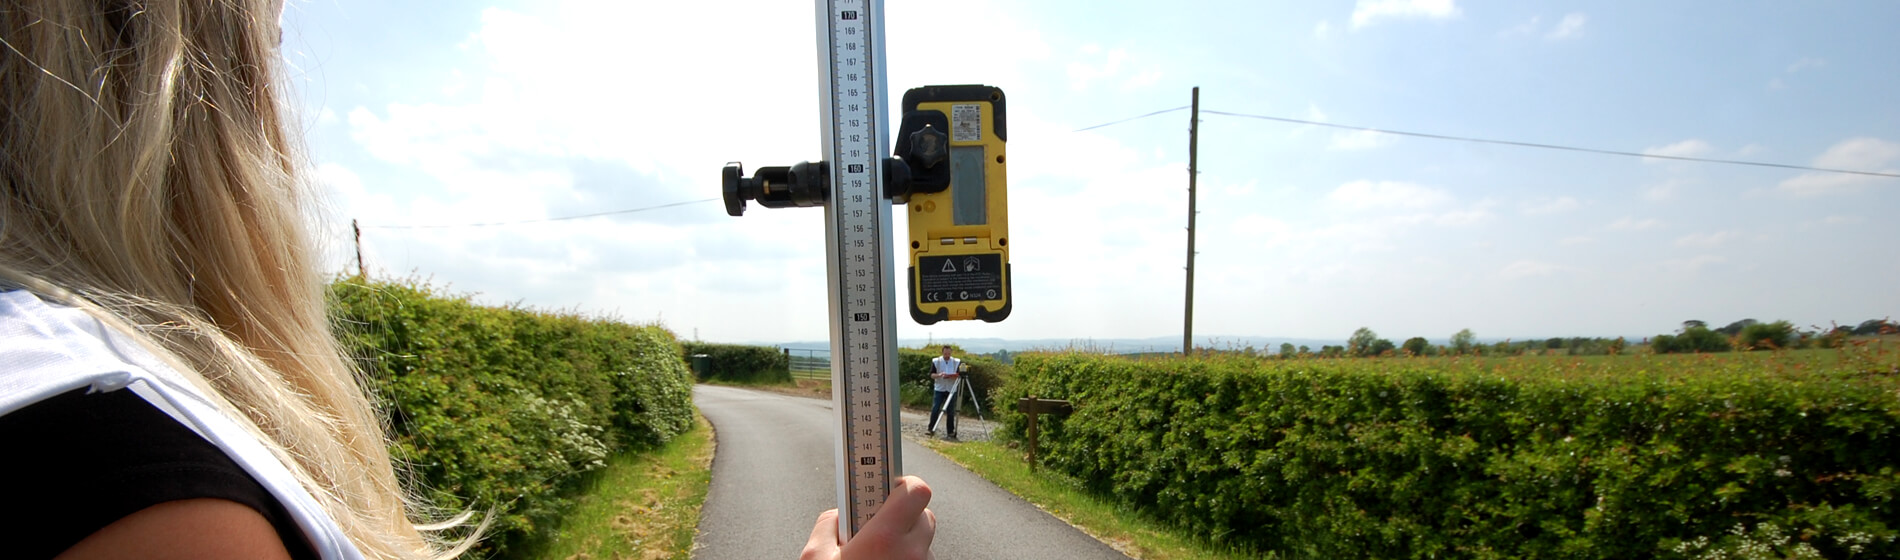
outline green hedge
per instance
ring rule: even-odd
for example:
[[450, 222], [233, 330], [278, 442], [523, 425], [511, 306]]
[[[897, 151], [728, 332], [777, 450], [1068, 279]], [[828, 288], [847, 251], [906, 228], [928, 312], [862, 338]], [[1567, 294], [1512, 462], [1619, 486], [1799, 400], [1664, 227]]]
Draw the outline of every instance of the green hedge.
[[700, 381], [715, 380], [745, 383], [791, 383], [789, 357], [781, 350], [774, 347], [691, 342], [681, 342], [682, 354], [690, 361], [691, 356], [702, 354], [709, 356], [711, 367], [709, 372], [698, 372]]
[[448, 511], [496, 511], [498, 519], [484, 546], [496, 552], [555, 517], [570, 503], [562, 490], [582, 473], [600, 466], [610, 453], [659, 444], [689, 428], [692, 421], [691, 381], [672, 334], [662, 328], [509, 308], [479, 307], [462, 296], [445, 295], [426, 285], [341, 279], [330, 286], [331, 303], [346, 350], [355, 356], [389, 418], [394, 437], [392, 454], [412, 472], [415, 483], [435, 505]]
[[[1177, 523], [1208, 539], [1291, 558], [1727, 558], [1767, 549], [1776, 559], [1818, 552], [1829, 558], [1900, 558], [1894, 538], [1900, 522], [1900, 393], [1887, 364], [1865, 370], [1800, 372], [1806, 365], [1770, 371], [1714, 362], [1631, 362], [1636, 373], [1592, 375], [1578, 371], [1586, 363], [1554, 360], [1523, 362], [1508, 370], [1492, 362], [1407, 360], [1262, 362], [1239, 359], [1138, 361], [1087, 355], [1023, 355], [1016, 360], [1015, 380], [998, 395], [1007, 402], [1030, 394], [1073, 401], [1074, 415], [1041, 420], [1045, 464], [1077, 477], [1089, 488]], [[1003, 406], [1004, 435], [1020, 436], [1024, 417]], [[1701, 363], [1710, 371], [1644, 371], [1645, 367]]]
[[[932, 360], [942, 355], [939, 347], [926, 350], [901, 349], [899, 353], [899, 377], [901, 386], [913, 388], [906, 395], [921, 395], [920, 402], [913, 402], [907, 399], [904, 405], [926, 407], [930, 405], [934, 387], [930, 375], [933, 371]], [[970, 356], [953, 347], [953, 356], [965, 362], [970, 368], [965, 374], [967, 386], [973, 389], [984, 413], [988, 414], [992, 407], [992, 397], [1009, 376], [1010, 366], [987, 356]], [[966, 402], [959, 411], [960, 415], [974, 415], [976, 411], [970, 410]]]

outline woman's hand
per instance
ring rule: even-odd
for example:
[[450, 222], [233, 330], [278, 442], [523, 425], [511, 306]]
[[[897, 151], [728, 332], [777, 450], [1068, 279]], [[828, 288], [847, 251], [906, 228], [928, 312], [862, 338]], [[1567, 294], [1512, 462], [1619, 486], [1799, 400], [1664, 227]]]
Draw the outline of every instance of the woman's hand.
[[849, 542], [840, 547], [836, 508], [820, 514], [809, 541], [800, 556], [801, 560], [849, 560], [866, 559], [928, 560], [932, 558], [930, 548], [935, 526], [934, 513], [926, 508], [931, 496], [931, 490], [925, 482], [914, 476], [903, 476], [895, 482], [884, 505]]

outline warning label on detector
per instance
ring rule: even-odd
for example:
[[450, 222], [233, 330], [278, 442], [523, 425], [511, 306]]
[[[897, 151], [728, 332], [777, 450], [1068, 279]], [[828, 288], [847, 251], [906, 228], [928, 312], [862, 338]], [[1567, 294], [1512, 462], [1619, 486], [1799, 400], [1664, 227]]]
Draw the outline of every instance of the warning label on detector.
[[1002, 299], [1003, 293], [1003, 267], [1001, 254], [976, 254], [978, 255], [922, 256], [917, 264], [917, 272], [919, 276], [919, 300], [923, 303], [937, 303]]

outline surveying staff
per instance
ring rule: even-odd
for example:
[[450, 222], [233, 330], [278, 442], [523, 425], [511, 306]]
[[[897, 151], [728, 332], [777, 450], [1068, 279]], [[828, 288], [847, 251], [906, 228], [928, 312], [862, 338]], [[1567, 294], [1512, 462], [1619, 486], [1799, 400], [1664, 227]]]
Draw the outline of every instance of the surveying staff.
[[947, 410], [949, 414], [945, 420], [948, 439], [957, 440], [957, 413], [958, 405], [956, 397], [960, 386], [961, 377], [960, 370], [961, 360], [951, 357], [951, 347], [946, 345], [941, 348], [941, 357], [932, 359], [933, 396], [931, 414], [926, 434], [934, 435], [940, 412]]
[[[481, 528], [445, 536], [458, 522], [417, 526], [430, 511], [405, 493], [392, 465], [381, 418], [333, 336], [323, 294], [324, 266], [304, 222], [314, 206], [283, 90], [281, 0], [0, 0], [0, 234], [0, 442], [6, 442], [0, 477], [8, 483], [0, 520], [0, 544], [7, 558], [443, 558], [472, 547]], [[927, 485], [909, 476], [897, 482], [886, 508], [845, 548], [879, 557], [926, 558], [934, 529]], [[816, 529], [807, 558], [837, 556], [834, 522], [828, 549]]]

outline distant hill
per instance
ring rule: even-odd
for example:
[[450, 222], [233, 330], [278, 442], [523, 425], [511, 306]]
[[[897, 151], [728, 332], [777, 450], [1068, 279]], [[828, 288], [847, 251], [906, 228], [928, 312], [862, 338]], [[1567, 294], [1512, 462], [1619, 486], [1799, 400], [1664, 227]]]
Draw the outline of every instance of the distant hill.
[[[1080, 349], [1120, 354], [1170, 352], [1180, 352], [1180, 337], [1150, 337], [1144, 338], [1004, 339], [990, 338], [899, 339], [899, 345], [905, 348], [924, 348], [932, 345], [949, 344], [955, 345], [967, 352], [985, 354], [1005, 350], [1011, 351]], [[1209, 336], [1196, 338], [1196, 346], [1220, 350], [1241, 350], [1251, 346], [1261, 353], [1276, 353], [1283, 342], [1296, 346], [1306, 346], [1315, 351], [1326, 345], [1346, 345], [1346, 339], [1315, 339], [1254, 336]], [[829, 342], [821, 340], [792, 342], [755, 342], [747, 343], [799, 350], [829, 350]], [[1493, 344], [1507, 339], [1480, 337], [1475, 342], [1482, 344]], [[1449, 338], [1427, 339], [1434, 345], [1449, 345]], [[1644, 338], [1639, 336], [1626, 337], [1631, 345]], [[1402, 343], [1403, 339], [1391, 339], [1395, 343]], [[1518, 340], [1544, 340], [1527, 338]]]
[[[1003, 349], [1008, 351], [1082, 349], [1112, 353], [1179, 352], [1180, 337], [1151, 337], [1143, 338], [1007, 339], [987, 338], [899, 339], [899, 345], [905, 348], [924, 348], [932, 345], [951, 344], [971, 353], [993, 353]], [[1297, 347], [1303, 345], [1316, 349], [1326, 345], [1344, 345], [1344, 339], [1333, 340], [1262, 337], [1239, 337], [1212, 336], [1196, 338], [1196, 345], [1209, 348], [1239, 350], [1251, 346], [1262, 352], [1275, 352], [1281, 343], [1290, 343]], [[829, 343], [823, 340], [776, 343], [754, 343], [798, 350], [829, 350]]]

